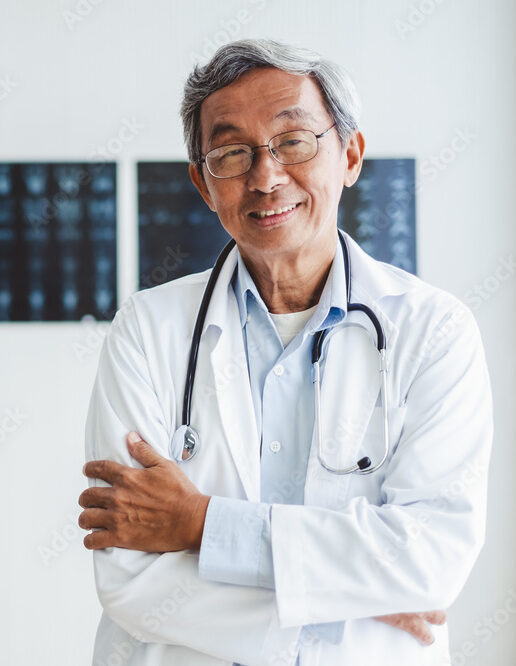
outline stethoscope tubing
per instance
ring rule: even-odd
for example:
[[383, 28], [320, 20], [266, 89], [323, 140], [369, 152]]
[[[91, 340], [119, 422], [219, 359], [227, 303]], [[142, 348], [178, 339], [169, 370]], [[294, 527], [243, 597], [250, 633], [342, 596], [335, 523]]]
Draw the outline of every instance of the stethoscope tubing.
[[[323, 438], [321, 412], [320, 387], [320, 360], [324, 341], [329, 329], [320, 330], [315, 334], [312, 349], [312, 362], [314, 370], [316, 431], [318, 443], [317, 449], [319, 462], [328, 471], [338, 474], [370, 474], [383, 465], [389, 453], [389, 436], [387, 388], [386, 341], [383, 329], [374, 311], [364, 304], [350, 302], [351, 284], [351, 270], [349, 254], [346, 241], [342, 232], [338, 230], [339, 239], [342, 245], [345, 269], [348, 312], [353, 311], [361, 311], [369, 318], [376, 331], [378, 353], [380, 358], [381, 394], [384, 441], [385, 445], [382, 459], [372, 467], [369, 457], [363, 457], [354, 465], [341, 470], [330, 466], [324, 461], [322, 454], [322, 442]], [[187, 460], [194, 456], [201, 442], [198, 433], [191, 427], [190, 418], [193, 389], [201, 335], [209, 304], [217, 281], [225, 261], [236, 243], [233, 237], [219, 254], [212, 270], [202, 298], [192, 335], [187, 370], [183, 400], [182, 425], [184, 440], [184, 448], [189, 454]]]
[[190, 426], [190, 420], [191, 404], [195, 374], [202, 330], [211, 298], [215, 286], [223, 265], [229, 254], [236, 244], [235, 238], [231, 238], [219, 255], [214, 265], [202, 298], [192, 336], [189, 356], [183, 401], [182, 422], [185, 426]]

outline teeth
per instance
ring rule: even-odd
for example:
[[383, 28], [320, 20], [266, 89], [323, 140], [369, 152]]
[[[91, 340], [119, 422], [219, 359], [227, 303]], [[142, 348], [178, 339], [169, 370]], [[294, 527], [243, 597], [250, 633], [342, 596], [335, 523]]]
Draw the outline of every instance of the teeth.
[[281, 208], [275, 210], [261, 211], [255, 213], [256, 217], [263, 218], [267, 216], [276, 215], [289, 211], [295, 208], [297, 204], [292, 204], [292, 205]]

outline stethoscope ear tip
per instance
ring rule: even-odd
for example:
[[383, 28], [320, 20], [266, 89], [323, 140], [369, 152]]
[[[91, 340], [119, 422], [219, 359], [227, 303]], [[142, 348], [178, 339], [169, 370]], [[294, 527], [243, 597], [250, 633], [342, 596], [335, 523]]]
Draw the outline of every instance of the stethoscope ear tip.
[[370, 458], [366, 456], [361, 459], [357, 462], [357, 465], [360, 470], [363, 470], [371, 466], [371, 462]]

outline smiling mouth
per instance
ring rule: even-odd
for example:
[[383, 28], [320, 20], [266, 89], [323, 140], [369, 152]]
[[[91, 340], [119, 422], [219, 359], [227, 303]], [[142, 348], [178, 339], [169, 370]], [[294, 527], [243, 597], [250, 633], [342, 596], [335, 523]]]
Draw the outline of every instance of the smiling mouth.
[[299, 203], [268, 210], [256, 211], [249, 213], [250, 216], [256, 219], [265, 219], [269, 217], [277, 216], [291, 211], [300, 206], [301, 202]]

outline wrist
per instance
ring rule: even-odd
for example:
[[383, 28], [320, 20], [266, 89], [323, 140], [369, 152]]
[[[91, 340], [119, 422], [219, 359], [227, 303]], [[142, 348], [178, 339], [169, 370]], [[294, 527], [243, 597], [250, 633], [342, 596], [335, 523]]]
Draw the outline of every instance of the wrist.
[[192, 515], [192, 519], [191, 523], [192, 527], [192, 532], [190, 542], [190, 549], [200, 550], [206, 514], [208, 506], [211, 496], [200, 493], [199, 494], [194, 503], [194, 507]]

